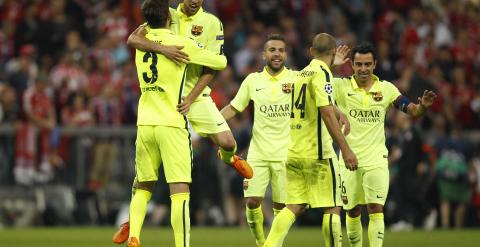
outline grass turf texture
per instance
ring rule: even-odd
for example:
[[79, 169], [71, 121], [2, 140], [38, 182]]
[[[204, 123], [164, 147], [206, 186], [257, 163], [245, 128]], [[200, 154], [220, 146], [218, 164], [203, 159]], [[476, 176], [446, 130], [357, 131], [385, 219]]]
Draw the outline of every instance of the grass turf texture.
[[[100, 228], [92, 227], [76, 228], [39, 228], [17, 229], [0, 229], [0, 246], [11, 247], [91, 247], [103, 247], [124, 246], [111, 243], [111, 237], [116, 228]], [[440, 230], [428, 232], [419, 230], [410, 232], [386, 232], [384, 247], [408, 246], [437, 247], [461, 247], [480, 246], [480, 229], [474, 230]], [[247, 228], [192, 228], [191, 246], [196, 247], [255, 247], [254, 240]], [[286, 240], [284, 247], [294, 247], [325, 246], [320, 228], [297, 228], [292, 228]], [[154, 228], [150, 227], [144, 229], [141, 236], [142, 247], [150, 247], [173, 246], [173, 235], [169, 228]], [[363, 240], [364, 246], [368, 246], [368, 239], [365, 231]], [[345, 230], [343, 236], [344, 246], [348, 246]]]

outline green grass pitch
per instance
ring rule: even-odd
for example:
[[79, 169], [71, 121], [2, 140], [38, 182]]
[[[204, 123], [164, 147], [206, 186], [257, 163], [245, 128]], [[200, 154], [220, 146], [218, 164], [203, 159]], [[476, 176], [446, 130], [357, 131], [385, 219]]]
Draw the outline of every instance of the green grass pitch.
[[[90, 227], [76, 228], [40, 228], [18, 229], [0, 229], [0, 246], [9, 247], [109, 247], [120, 246], [109, 242], [116, 228], [100, 228]], [[408, 246], [435, 247], [466, 247], [480, 246], [480, 229], [475, 230], [440, 230], [428, 232], [419, 230], [408, 232], [386, 232], [385, 236], [384, 247]], [[191, 247], [256, 247], [247, 228], [193, 228], [191, 234]], [[313, 247], [324, 246], [323, 240], [320, 228], [312, 228], [296, 227], [291, 229], [284, 245], [286, 247]], [[173, 247], [173, 237], [170, 228], [154, 228], [150, 227], [143, 230], [141, 237], [143, 247]], [[368, 246], [368, 240], [365, 231], [364, 238], [364, 246]], [[344, 246], [348, 246], [346, 235], [344, 231]]]

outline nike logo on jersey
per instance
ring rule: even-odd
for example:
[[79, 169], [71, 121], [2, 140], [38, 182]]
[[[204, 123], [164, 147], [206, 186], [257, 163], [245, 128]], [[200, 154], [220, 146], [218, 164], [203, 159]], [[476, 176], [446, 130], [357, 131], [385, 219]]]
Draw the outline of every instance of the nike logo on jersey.
[[351, 93], [347, 93], [348, 96], [354, 96], [356, 94]]
[[220, 126], [226, 122], [220, 122], [222, 123], [217, 123], [217, 126]]
[[378, 195], [376, 196], [378, 199], [382, 199], [383, 197]]
[[259, 91], [264, 89], [266, 88], [257, 88], [256, 91]]

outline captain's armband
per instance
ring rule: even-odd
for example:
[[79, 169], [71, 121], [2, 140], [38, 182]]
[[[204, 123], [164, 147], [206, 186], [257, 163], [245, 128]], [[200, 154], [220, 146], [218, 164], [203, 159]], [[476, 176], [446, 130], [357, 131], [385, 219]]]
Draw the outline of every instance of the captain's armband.
[[409, 98], [405, 96], [401, 95], [393, 102], [393, 104], [397, 109], [406, 113], [407, 113], [407, 110], [408, 106], [411, 102]]

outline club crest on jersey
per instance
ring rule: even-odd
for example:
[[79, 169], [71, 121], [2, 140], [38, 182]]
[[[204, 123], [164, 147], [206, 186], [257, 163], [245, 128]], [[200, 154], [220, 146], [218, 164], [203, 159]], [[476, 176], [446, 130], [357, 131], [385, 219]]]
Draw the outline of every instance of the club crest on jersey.
[[333, 92], [333, 88], [332, 84], [328, 83], [329, 84], [326, 84], [324, 88], [326, 93], [328, 94], [332, 94]]
[[382, 93], [380, 92], [373, 92], [372, 95], [373, 99], [378, 102], [381, 101], [382, 101], [383, 97]]
[[191, 34], [195, 36], [198, 36], [202, 34], [203, 30], [203, 26], [193, 25], [192, 24]]
[[282, 85], [282, 91], [287, 94], [291, 93], [292, 89], [292, 83], [285, 83], [283, 84]]

